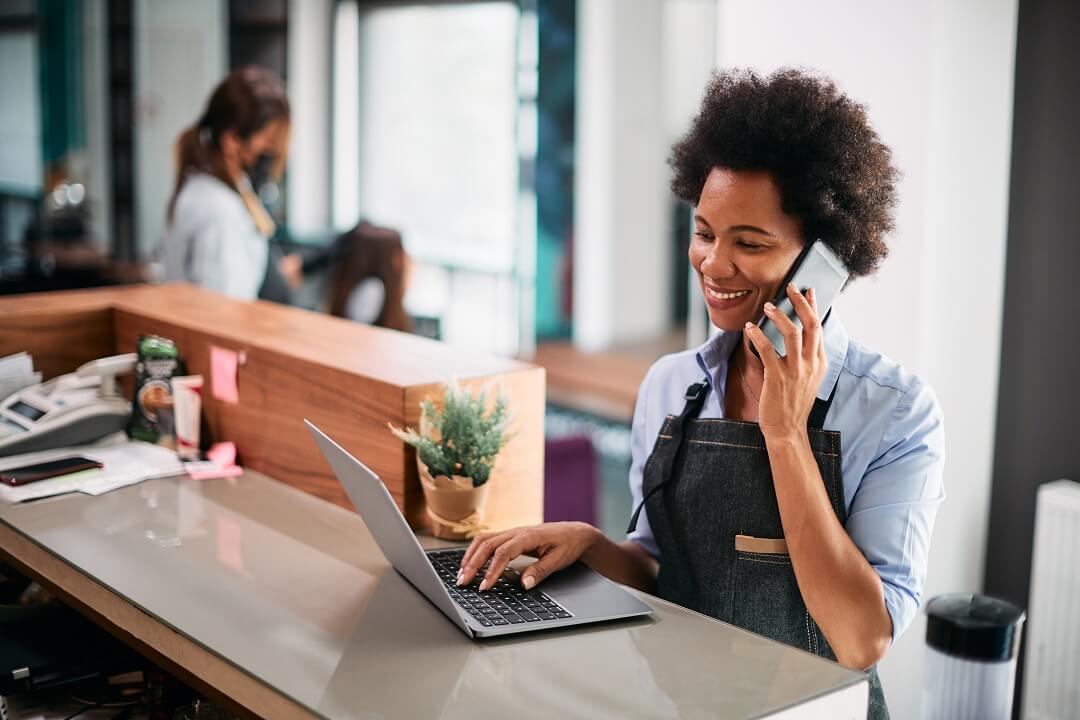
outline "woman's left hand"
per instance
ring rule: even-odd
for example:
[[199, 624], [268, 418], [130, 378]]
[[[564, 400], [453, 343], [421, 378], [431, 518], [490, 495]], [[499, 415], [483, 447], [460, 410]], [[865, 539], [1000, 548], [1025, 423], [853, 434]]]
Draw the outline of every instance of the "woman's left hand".
[[279, 270], [284, 277], [288, 285], [294, 290], [300, 288], [303, 284], [303, 259], [301, 255], [297, 253], [293, 253], [284, 256], [279, 260], [278, 265]]
[[793, 283], [789, 283], [786, 291], [802, 324], [802, 329], [771, 303], [765, 304], [765, 313], [776, 325], [783, 337], [786, 351], [785, 357], [778, 356], [771, 341], [754, 323], [747, 323], [745, 333], [761, 358], [764, 368], [764, 377], [759, 403], [759, 425], [766, 438], [788, 436], [794, 434], [805, 437], [808, 418], [827, 368], [827, 358], [824, 347], [821, 321], [818, 315], [814, 290], [810, 288], [805, 297]]

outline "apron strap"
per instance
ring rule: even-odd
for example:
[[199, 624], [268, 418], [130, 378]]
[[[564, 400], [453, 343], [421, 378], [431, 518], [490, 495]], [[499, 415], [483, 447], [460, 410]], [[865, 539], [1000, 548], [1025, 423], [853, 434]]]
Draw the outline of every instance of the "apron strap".
[[822, 430], [826, 416], [834, 399], [837, 387], [840, 382], [838, 377], [827, 400], [816, 398], [808, 420], [808, 428], [813, 429]]
[[689, 420], [697, 417], [703, 407], [707, 393], [708, 385], [707, 380], [690, 385], [685, 394], [686, 403], [682, 412], [672, 423], [672, 434], [671, 441], [676, 449], [676, 453], [665, 456], [661, 479], [642, 499], [633, 513], [626, 533], [631, 533], [635, 530], [640, 513], [647, 500], [666, 485], [672, 474], [672, 470], [683, 450], [684, 445], [682, 439], [686, 424]]

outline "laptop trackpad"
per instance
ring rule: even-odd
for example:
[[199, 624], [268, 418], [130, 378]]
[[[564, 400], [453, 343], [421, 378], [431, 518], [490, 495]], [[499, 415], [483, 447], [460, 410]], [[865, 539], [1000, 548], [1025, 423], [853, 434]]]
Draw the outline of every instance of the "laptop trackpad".
[[576, 617], [612, 618], [636, 614], [648, 613], [652, 610], [620, 587], [581, 563], [577, 562], [570, 566], [553, 574], [537, 585], [536, 589], [544, 592]]

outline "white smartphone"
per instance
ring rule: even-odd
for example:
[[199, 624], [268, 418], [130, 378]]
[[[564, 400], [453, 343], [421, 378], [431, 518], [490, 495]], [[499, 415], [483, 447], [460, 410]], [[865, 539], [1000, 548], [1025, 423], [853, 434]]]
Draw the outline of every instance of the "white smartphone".
[[[819, 316], [824, 320], [832, 305], [849, 277], [849, 272], [840, 259], [822, 240], [818, 239], [804, 249], [793, 265], [773, 302], [780, 310], [798, 326], [802, 326], [791, 300], [788, 298], [786, 288], [789, 282], [794, 282], [799, 290], [804, 293], [810, 288], [814, 288]], [[784, 357], [786, 353], [784, 339], [777, 326], [766, 315], [757, 324], [770, 340], [779, 356]]]

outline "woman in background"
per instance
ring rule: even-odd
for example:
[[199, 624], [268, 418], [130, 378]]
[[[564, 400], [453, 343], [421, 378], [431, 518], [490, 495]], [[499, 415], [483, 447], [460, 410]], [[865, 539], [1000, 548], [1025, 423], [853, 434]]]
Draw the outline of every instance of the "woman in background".
[[408, 332], [413, 331], [413, 321], [404, 308], [404, 297], [408, 280], [409, 260], [398, 232], [362, 221], [353, 229], [339, 238], [332, 259], [332, 268], [329, 281], [328, 310], [330, 314], [382, 327]]
[[[275, 231], [275, 224], [253, 189], [253, 177], [269, 169], [270, 177], [279, 177], [284, 167], [289, 139], [290, 109], [283, 81], [274, 72], [251, 65], [232, 71], [215, 89], [199, 121], [181, 134], [176, 144], [177, 167], [175, 189], [168, 208], [168, 222], [162, 245], [165, 280], [186, 281], [241, 299], [256, 299], [268, 275], [268, 240]], [[281, 264], [294, 262], [290, 255]]]

